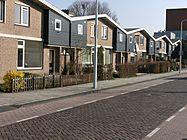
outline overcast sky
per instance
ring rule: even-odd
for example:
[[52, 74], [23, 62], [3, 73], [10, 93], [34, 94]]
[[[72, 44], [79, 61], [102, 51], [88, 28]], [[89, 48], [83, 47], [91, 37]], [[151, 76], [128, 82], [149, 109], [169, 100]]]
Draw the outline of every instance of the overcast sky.
[[[118, 21], [120, 22], [121, 26], [125, 28], [132, 27], [142, 27], [147, 29], [152, 35], [154, 31], [164, 30], [165, 28], [165, 17], [166, 9], [177, 8], [182, 8], [186, 7], [187, 9], [187, 0], [99, 0], [99, 1], [108, 3], [111, 10], [116, 13], [118, 17]], [[67, 9], [75, 0], [46, 0], [60, 9]]]

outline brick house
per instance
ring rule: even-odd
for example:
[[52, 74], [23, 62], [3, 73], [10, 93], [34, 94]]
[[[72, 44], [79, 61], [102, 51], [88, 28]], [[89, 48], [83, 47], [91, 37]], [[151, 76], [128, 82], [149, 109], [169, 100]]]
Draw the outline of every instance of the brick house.
[[[62, 37], [67, 36], [66, 40], [62, 40], [65, 42], [59, 43], [60, 37], [56, 42], [51, 36], [51, 34], [56, 35], [56, 37], [59, 37], [60, 31], [61, 22], [67, 23], [67, 27], [71, 27], [70, 26], [70, 17], [63, 12], [44, 0], [33, 0], [29, 1], [19, 0], [0, 0], [0, 79], [2, 80], [3, 75], [10, 70], [15, 70], [24, 71], [41, 74], [47, 74], [61, 71], [59, 66], [60, 60], [60, 53], [61, 47], [68, 46], [70, 45], [69, 37], [69, 29], [66, 31], [68, 34], [63, 35]], [[52, 49], [57, 54], [55, 58], [53, 55], [53, 52]], [[54, 64], [50, 64], [52, 59]], [[49, 18], [50, 17], [55, 17], [55, 19]], [[63, 28], [61, 28], [62, 32], [64, 32]]]
[[127, 62], [132, 62], [132, 63], [140, 61], [144, 61], [148, 60], [153, 61], [154, 52], [155, 42], [155, 38], [150, 35], [150, 34], [146, 29], [142, 28], [125, 28], [127, 29], [124, 29], [128, 31], [127, 36], [127, 57], [126, 55]]

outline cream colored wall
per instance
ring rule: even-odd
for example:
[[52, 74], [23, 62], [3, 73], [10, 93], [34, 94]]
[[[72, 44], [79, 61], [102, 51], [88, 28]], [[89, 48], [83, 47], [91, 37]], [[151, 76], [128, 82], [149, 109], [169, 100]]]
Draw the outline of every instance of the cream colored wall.
[[[105, 46], [112, 46], [113, 36], [113, 30], [108, 24], [101, 20], [99, 20], [98, 25], [98, 45]], [[94, 20], [88, 20], [87, 25], [87, 44], [93, 44], [94, 47], [94, 37], [91, 37], [91, 32], [90, 34], [91, 30], [91, 26], [94, 22]], [[102, 25], [104, 25], [108, 26], [108, 38], [106, 39], [102, 39], [101, 34]]]

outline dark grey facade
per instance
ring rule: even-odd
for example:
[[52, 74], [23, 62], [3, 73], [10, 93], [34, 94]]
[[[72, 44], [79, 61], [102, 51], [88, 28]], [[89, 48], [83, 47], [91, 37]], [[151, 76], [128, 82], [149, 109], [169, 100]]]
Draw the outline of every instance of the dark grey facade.
[[[71, 42], [70, 46], [72, 47], [76, 47], [85, 48], [87, 43], [87, 22], [86, 20], [82, 20], [80, 21], [72, 21], [71, 26]], [[78, 25], [83, 25], [83, 34], [78, 34]]]
[[136, 47], [135, 42], [136, 44], [135, 40], [136, 42], [135, 38], [135, 34], [134, 33], [132, 34], [128, 34], [127, 37], [127, 50], [125, 51], [130, 52], [136, 52]]
[[[127, 44], [127, 41], [126, 43], [127, 39], [127, 35], [123, 32], [120, 30], [116, 28], [115, 30], [114, 28], [113, 37], [113, 46], [115, 51], [120, 52], [126, 52], [127, 50], [127, 46], [126, 48]], [[120, 40], [120, 33], [122, 36], [122, 40]]]
[[[53, 12], [49, 10], [48, 9], [45, 13], [45, 24], [46, 22], [45, 29], [45, 43], [49, 45], [53, 45], [66, 46], [70, 46], [70, 21], [64, 17], [59, 15], [59, 14]], [[60, 31], [56, 30], [55, 29], [55, 20], [60, 20], [61, 22], [61, 29]]]

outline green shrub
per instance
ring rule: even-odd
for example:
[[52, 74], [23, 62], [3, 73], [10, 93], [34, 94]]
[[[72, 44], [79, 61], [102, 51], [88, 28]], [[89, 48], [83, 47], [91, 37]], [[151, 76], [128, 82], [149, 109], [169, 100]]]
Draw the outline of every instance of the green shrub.
[[5, 92], [11, 92], [12, 90], [12, 80], [16, 78], [17, 79], [19, 79], [18, 84], [17, 83], [15, 89], [17, 90], [24, 89], [24, 82], [22, 78], [24, 78], [25, 74], [23, 72], [13, 71], [9, 71], [9, 73], [8, 71], [4, 77], [3, 76], [4, 84], [4, 88], [3, 88]]
[[160, 61], [158, 62], [150, 62], [138, 64], [138, 72], [141, 73], [162, 73], [171, 71], [171, 65], [169, 61]]
[[116, 66], [117, 74], [117, 76], [115, 72], [115, 77], [125, 78], [128, 77], [136, 76], [137, 70], [137, 65], [135, 64], [128, 63], [119, 65]]

